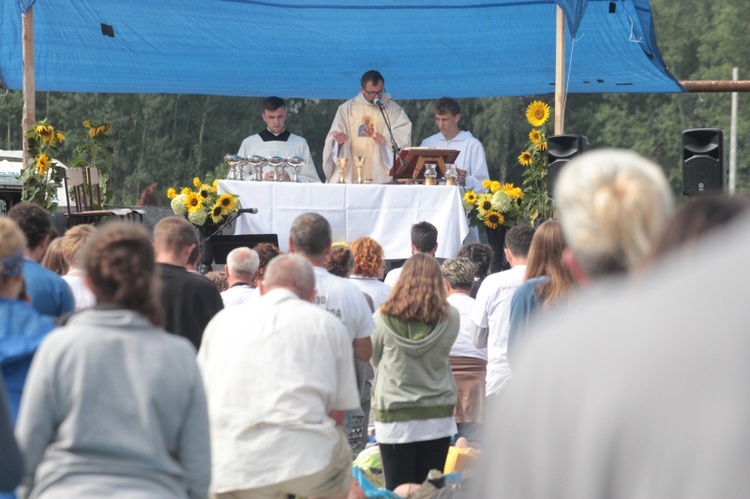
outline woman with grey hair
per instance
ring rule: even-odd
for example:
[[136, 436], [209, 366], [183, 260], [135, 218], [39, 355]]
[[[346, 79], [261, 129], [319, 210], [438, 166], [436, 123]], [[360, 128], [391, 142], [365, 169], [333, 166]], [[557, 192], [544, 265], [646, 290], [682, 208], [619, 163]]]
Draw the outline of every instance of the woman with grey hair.
[[474, 283], [475, 266], [468, 258], [446, 259], [441, 267], [448, 303], [458, 309], [460, 316], [459, 333], [451, 349], [449, 360], [457, 387], [457, 401], [454, 414], [457, 424], [459, 437], [464, 437], [475, 445], [481, 438], [481, 426], [483, 421], [487, 356], [486, 348], [479, 349], [474, 346], [471, 337], [471, 314], [475, 299], [469, 295]]

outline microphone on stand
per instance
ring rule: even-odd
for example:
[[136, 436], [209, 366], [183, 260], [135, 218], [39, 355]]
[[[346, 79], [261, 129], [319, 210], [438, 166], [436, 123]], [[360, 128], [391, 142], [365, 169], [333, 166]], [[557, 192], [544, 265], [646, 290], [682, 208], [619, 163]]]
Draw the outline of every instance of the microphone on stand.
[[258, 213], [258, 209], [256, 208], [241, 208], [237, 210], [237, 213], [242, 214], [256, 214]]
[[[390, 121], [385, 111], [385, 106], [383, 102], [379, 98], [375, 98], [372, 103], [378, 106], [384, 119], [390, 135], [391, 145], [393, 152], [393, 159], [394, 177], [397, 161], [401, 161], [400, 153], [401, 149], [396, 142], [393, 133]], [[393, 177], [391, 183], [397, 183]]]

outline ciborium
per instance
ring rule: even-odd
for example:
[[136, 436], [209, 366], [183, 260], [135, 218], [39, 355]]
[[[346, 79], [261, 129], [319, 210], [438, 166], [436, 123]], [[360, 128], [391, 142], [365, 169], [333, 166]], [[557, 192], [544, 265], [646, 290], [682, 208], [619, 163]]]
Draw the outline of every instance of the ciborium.
[[346, 170], [348, 165], [349, 159], [344, 157], [336, 158], [337, 165], [339, 171], [340, 183], [346, 183], [345, 174], [346, 176]]
[[267, 160], [269, 166], [270, 166], [274, 169], [273, 181], [278, 182], [284, 181], [285, 177], [285, 173], [284, 169], [285, 161], [284, 159], [278, 156], [273, 156]]
[[254, 155], [247, 159], [247, 163], [249, 164], [252, 169], [252, 181], [263, 181], [263, 168], [267, 163], [266, 158], [258, 155]]
[[224, 157], [224, 162], [231, 167], [227, 176], [227, 180], [244, 180], [242, 168], [244, 162], [242, 158], [235, 154], [226, 154]]
[[365, 159], [365, 156], [361, 155], [356, 155], [358, 156], [354, 156], [354, 161], [357, 172], [357, 177], [356, 184], [363, 184], [363, 180], [362, 173], [363, 168]]
[[286, 159], [286, 163], [292, 168], [292, 174], [291, 181], [296, 183], [300, 181], [298, 177], [300, 169], [303, 168], [305, 164], [304, 159], [298, 156], [294, 156]]

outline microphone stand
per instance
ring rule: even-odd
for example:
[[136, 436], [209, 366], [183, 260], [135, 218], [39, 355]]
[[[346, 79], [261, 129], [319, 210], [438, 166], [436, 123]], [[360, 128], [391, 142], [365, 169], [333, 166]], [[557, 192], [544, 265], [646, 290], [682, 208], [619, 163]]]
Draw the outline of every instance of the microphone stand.
[[230, 214], [224, 222], [220, 225], [218, 227], [215, 231], [208, 236], [201, 240], [201, 244], [207, 242], [229, 225], [237, 219], [238, 219], [241, 214], [239, 212], [235, 212]]
[[[220, 233], [223, 229], [232, 223], [239, 218], [242, 213], [235, 211], [229, 215], [225, 221], [212, 233], [206, 237], [200, 240], [199, 244], [202, 253], [205, 248], [207, 243], [211, 243], [211, 239], [216, 235]], [[201, 260], [200, 267], [200, 272], [205, 275], [207, 272], [211, 271], [211, 264], [205, 264]], [[210, 250], [211, 256], [211, 262], [213, 262], [213, 251], [212, 246]], [[203, 255], [200, 259], [203, 260]]]
[[378, 105], [385, 122], [390, 135], [391, 147], [393, 151], [393, 169], [394, 175], [390, 183], [393, 184], [399, 184], [395, 179], [397, 163], [395, 162], [400, 161], [400, 155], [401, 149], [395, 140], [392, 129], [390, 121], [385, 111], [385, 106], [380, 100], [382, 105]]

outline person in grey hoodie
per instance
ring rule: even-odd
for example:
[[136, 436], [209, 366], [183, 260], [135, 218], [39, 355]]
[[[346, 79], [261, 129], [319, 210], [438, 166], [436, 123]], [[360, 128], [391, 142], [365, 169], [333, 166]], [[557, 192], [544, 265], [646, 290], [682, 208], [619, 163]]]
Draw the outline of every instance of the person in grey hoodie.
[[431, 469], [443, 470], [450, 444], [450, 438], [458, 431], [453, 416], [456, 400], [456, 386], [449, 361], [450, 350], [458, 334], [460, 320], [458, 311], [448, 304], [440, 267], [432, 255], [414, 254], [406, 263], [399, 279], [388, 298], [374, 314], [376, 328], [372, 336], [373, 348], [372, 364], [377, 368], [373, 388], [372, 403], [375, 414], [375, 429], [381, 453], [387, 489], [392, 490], [403, 483], [422, 483]]
[[163, 313], [156, 297], [154, 251], [146, 229], [134, 224], [118, 222], [102, 226], [84, 248], [86, 277], [97, 299], [97, 306], [73, 315], [64, 327], [58, 328], [45, 338], [32, 363], [22, 401], [16, 433], [27, 464], [23, 485], [18, 489], [21, 497], [129, 498], [206, 498], [210, 479], [210, 439], [205, 395], [193, 348], [187, 339], [169, 334], [161, 328]]

